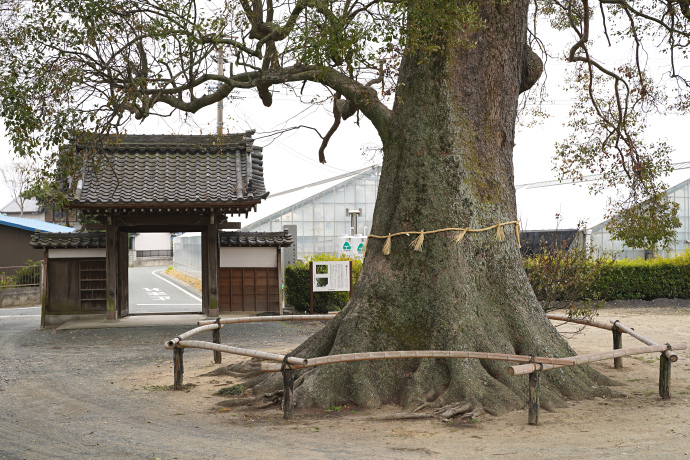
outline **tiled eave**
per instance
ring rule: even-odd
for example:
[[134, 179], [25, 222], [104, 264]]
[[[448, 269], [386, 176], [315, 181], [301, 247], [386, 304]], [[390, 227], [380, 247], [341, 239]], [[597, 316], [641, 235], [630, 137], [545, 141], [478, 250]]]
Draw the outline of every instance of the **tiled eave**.
[[219, 232], [219, 242], [221, 247], [285, 247], [290, 246], [294, 243], [293, 236], [286, 230], [283, 232]]
[[30, 243], [31, 246], [38, 249], [58, 249], [81, 248], [106, 248], [106, 234], [103, 232], [77, 233], [46, 233], [37, 232], [31, 236]]

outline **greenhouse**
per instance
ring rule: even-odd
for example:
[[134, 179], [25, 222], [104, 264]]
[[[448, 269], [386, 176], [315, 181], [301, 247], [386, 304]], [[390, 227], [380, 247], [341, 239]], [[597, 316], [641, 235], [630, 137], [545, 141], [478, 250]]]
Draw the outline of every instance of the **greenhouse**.
[[[669, 188], [666, 192], [669, 198], [680, 205], [678, 213], [678, 217], [681, 223], [681, 227], [677, 229], [676, 243], [670, 247], [668, 251], [665, 250], [657, 252], [660, 257], [671, 257], [677, 254], [684, 253], [690, 246], [690, 179]], [[606, 228], [608, 221], [605, 221], [591, 228], [591, 243], [596, 255], [602, 255], [606, 253], [617, 259], [621, 259], [625, 258], [629, 259], [650, 257], [651, 253], [642, 249], [632, 248], [626, 247], [622, 241], [613, 240]]]
[[381, 167], [375, 166], [370, 169], [306, 199], [285, 208], [241, 229], [245, 232], [274, 232], [283, 231], [284, 226], [296, 225], [297, 258], [303, 258], [308, 255], [324, 253], [341, 254], [344, 250], [355, 256], [361, 255], [361, 251], [357, 251], [370, 231], [379, 182]]

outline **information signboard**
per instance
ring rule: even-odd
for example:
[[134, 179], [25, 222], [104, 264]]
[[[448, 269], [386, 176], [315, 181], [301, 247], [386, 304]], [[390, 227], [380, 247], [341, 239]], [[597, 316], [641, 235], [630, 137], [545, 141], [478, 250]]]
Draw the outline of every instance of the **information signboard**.
[[325, 261], [323, 262], [310, 262], [310, 313], [313, 314], [313, 292], [338, 292], [347, 291], [352, 292], [352, 261]]

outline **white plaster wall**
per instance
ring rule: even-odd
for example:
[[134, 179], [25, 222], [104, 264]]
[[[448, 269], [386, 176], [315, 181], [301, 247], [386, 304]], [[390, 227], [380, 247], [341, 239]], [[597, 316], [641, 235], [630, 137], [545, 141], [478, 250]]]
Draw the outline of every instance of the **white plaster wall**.
[[106, 248], [71, 248], [69, 249], [48, 249], [48, 258], [99, 258], [106, 257]]
[[245, 268], [264, 268], [277, 267], [277, 248], [273, 247], [220, 247], [220, 267]]
[[150, 250], [171, 250], [171, 234], [166, 232], [164, 233], [139, 233], [134, 239], [134, 249], [139, 251]]

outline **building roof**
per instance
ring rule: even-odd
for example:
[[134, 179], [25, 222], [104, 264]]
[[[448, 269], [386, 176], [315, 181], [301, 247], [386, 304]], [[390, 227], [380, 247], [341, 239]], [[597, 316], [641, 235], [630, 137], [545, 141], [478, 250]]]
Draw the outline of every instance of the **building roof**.
[[159, 207], [253, 205], [269, 196], [264, 184], [262, 148], [253, 145], [252, 130], [242, 134], [213, 136], [124, 135], [110, 138], [111, 142], [104, 147], [105, 159], [97, 168], [88, 168], [69, 201], [70, 207], [86, 209], [136, 206]]
[[0, 214], [0, 225], [8, 226], [30, 231], [50, 232], [59, 233], [69, 233], [74, 232], [74, 228], [64, 226], [55, 224], [33, 219], [22, 218], [16, 217], [12, 217]]
[[74, 248], [106, 248], [106, 232], [76, 233], [67, 234], [63, 233], [37, 233], [31, 235], [30, 245], [35, 248], [39, 249]]
[[293, 245], [293, 236], [286, 230], [283, 232], [219, 232], [220, 246], [223, 247], [285, 247]]
[[[38, 213], [42, 211], [42, 210], [38, 205], [35, 199], [27, 199], [24, 201], [23, 212], [26, 213]], [[19, 205], [14, 199], [0, 209], [0, 213], [18, 213], [22, 212], [20, 209]]]

